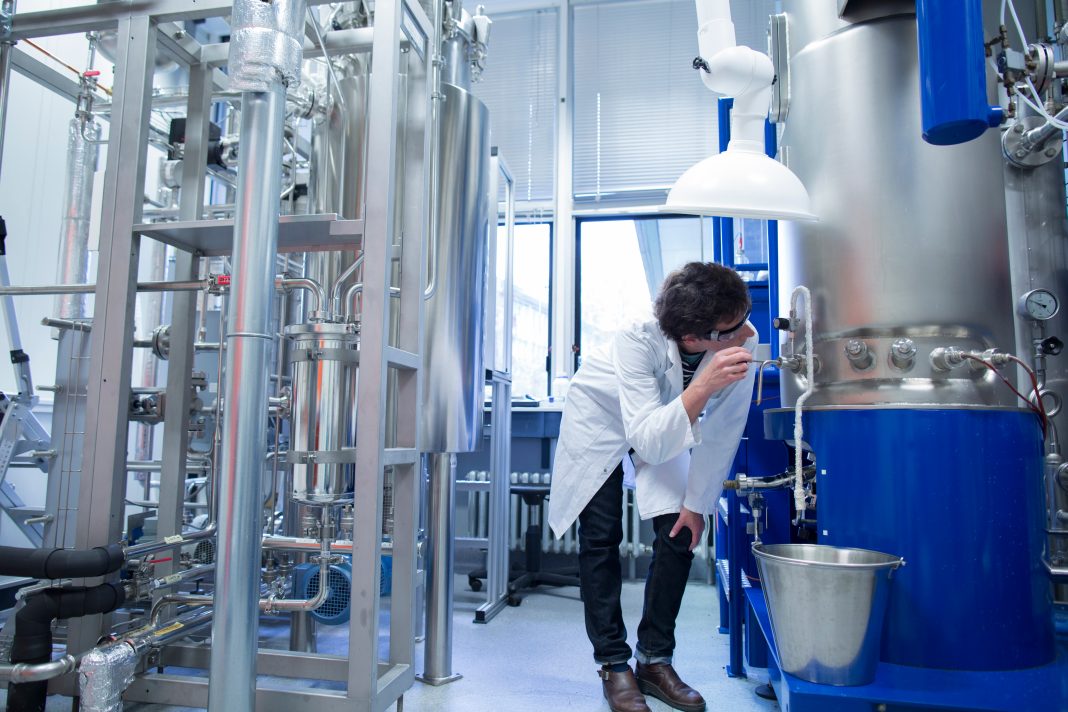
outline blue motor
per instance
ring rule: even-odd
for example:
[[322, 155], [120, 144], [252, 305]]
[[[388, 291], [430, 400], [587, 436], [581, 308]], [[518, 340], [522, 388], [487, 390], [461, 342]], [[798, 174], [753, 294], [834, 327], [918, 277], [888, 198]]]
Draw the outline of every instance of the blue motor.
[[[347, 557], [342, 563], [330, 565], [328, 576], [329, 595], [324, 603], [310, 614], [314, 620], [327, 625], [341, 625], [347, 623], [350, 617], [351, 584], [352, 578], [351, 559]], [[318, 594], [320, 583], [319, 565], [314, 563], [304, 563], [294, 569], [294, 597], [309, 599]], [[380, 566], [380, 596], [390, 596], [391, 588], [392, 557], [383, 556]]]

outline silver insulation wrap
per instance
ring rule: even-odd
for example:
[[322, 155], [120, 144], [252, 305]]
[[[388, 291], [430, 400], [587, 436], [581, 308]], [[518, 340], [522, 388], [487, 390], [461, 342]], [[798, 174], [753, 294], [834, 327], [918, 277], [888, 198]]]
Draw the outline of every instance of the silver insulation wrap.
[[306, 3], [302, 0], [276, 0], [267, 3], [260, 0], [235, 0], [231, 20], [232, 32], [229, 55], [230, 89], [244, 92], [263, 92], [269, 89], [277, 74], [286, 86], [299, 86], [303, 53], [303, 32]]
[[[95, 122], [83, 123], [76, 117], [69, 124], [68, 153], [59, 257], [56, 279], [58, 284], [82, 284], [88, 282], [88, 253], [94, 177], [97, 165], [97, 143], [100, 139], [101, 131], [100, 125]], [[86, 306], [87, 296], [83, 294], [68, 294], [55, 297], [55, 316], [61, 319], [83, 319], [87, 316]]]
[[121, 712], [123, 707], [122, 695], [126, 688], [132, 681], [138, 659], [138, 656], [129, 643], [124, 641], [91, 650], [83, 657], [79, 667], [80, 711], [85, 712]]

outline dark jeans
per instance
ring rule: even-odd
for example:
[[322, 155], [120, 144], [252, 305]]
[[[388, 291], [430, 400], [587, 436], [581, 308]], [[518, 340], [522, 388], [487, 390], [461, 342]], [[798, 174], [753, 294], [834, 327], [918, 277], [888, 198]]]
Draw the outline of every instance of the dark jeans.
[[[622, 575], [619, 548], [623, 535], [623, 470], [621, 462], [579, 515], [580, 574], [587, 632], [594, 649], [594, 659], [602, 665], [629, 661], [632, 652], [629, 645], [620, 602]], [[638, 628], [637, 659], [644, 663], [670, 662], [675, 645], [675, 625], [693, 558], [689, 546], [692, 534], [689, 529], [684, 529], [673, 540], [668, 536], [678, 514], [667, 514], [653, 518], [654, 533], [653, 555], [645, 585], [643, 612]]]

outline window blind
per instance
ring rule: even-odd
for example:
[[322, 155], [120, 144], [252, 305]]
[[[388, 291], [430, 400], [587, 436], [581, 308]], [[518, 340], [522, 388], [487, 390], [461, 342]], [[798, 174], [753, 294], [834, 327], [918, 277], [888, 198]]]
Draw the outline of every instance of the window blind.
[[517, 202], [551, 200], [553, 196], [556, 97], [557, 93], [557, 13], [555, 9], [542, 9], [494, 19], [486, 68], [480, 81], [474, 84], [473, 91], [489, 108], [493, 144], [498, 146], [515, 179]]

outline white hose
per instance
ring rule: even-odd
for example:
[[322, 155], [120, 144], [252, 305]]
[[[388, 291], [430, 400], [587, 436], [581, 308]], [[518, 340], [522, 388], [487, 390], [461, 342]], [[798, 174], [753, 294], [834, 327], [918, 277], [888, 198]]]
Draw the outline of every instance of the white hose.
[[794, 436], [795, 446], [795, 476], [793, 493], [796, 511], [796, 521], [800, 522], [806, 509], [805, 493], [803, 483], [803, 459], [802, 444], [803, 428], [802, 424], [803, 404], [814, 392], [814, 355], [811, 293], [806, 286], [798, 286], [793, 291], [791, 297], [791, 312], [796, 314], [798, 297], [803, 295], [805, 302], [805, 356], [807, 385], [805, 390], [797, 400], [795, 404]]
[[[1062, 130], [1068, 130], [1068, 124], [1055, 118], [1045, 109], [1040, 95], [1029, 76], [1025, 80], [1026, 85], [1034, 97], [1033, 103], [1022, 91], [1018, 93], [1022, 101], [1034, 111], [1051, 124]], [[1001, 0], [1000, 25], [1005, 26], [1006, 8], [1010, 11], [1014, 25], [1020, 40], [1022, 48], [1026, 52], [1029, 45], [1014, 5], [1013, 0]]]

